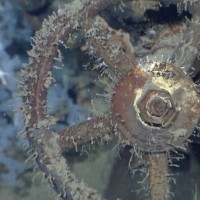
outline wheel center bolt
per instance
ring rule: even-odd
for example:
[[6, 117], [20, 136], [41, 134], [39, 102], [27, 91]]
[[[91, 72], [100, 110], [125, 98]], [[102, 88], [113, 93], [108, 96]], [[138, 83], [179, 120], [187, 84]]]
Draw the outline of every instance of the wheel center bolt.
[[146, 107], [148, 114], [156, 117], [160, 117], [165, 116], [166, 112], [167, 114], [168, 109], [172, 108], [171, 103], [169, 99], [164, 99], [158, 96], [157, 96], [151, 99], [147, 103]]
[[170, 94], [170, 93], [165, 90], [153, 90], [149, 89], [151, 90], [146, 91], [137, 102], [137, 106], [139, 110], [139, 115], [141, 120], [146, 124], [151, 126], [160, 127], [165, 127], [171, 124], [173, 120], [176, 113], [176, 111], [175, 104]]

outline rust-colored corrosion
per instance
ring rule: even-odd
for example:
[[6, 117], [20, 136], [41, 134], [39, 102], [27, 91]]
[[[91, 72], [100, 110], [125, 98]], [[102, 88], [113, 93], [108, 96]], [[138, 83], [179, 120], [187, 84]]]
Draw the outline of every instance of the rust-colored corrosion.
[[155, 90], [151, 89], [153, 90], [149, 90], [138, 100], [137, 105], [141, 119], [143, 122], [151, 126], [164, 127], [167, 123], [171, 124], [172, 120], [173, 119], [171, 118], [176, 116], [176, 110], [175, 105], [171, 96], [169, 92], [165, 90]]
[[149, 168], [149, 176], [151, 184], [150, 186], [151, 190], [151, 195], [150, 195], [152, 200], [170, 200], [169, 185], [167, 174], [168, 168], [168, 162], [165, 154], [161, 153], [159, 154], [149, 154], [148, 157], [150, 165]]
[[116, 84], [115, 91], [112, 100], [112, 110], [115, 123], [118, 124], [118, 129], [123, 139], [128, 143], [146, 152], [159, 152], [166, 151], [176, 146], [180, 146], [190, 135], [199, 121], [200, 97], [191, 78], [180, 69], [168, 63], [151, 62], [144, 64], [143, 68], [135, 67]]
[[[115, 3], [120, 3], [122, 0], [102, 0], [80, 1], [76, 0], [77, 5], [73, 5], [70, 9], [65, 8], [60, 10], [57, 14], [54, 13], [48, 20], [44, 22], [42, 28], [33, 39], [34, 44], [32, 49], [29, 53], [29, 63], [25, 65], [24, 74], [25, 78], [23, 88], [21, 95], [23, 98], [23, 110], [26, 121], [25, 124], [25, 131], [31, 147], [32, 152], [39, 167], [43, 172], [51, 185], [57, 192], [61, 198], [66, 200], [71, 199], [96, 200], [103, 199], [96, 191], [82, 183], [79, 183], [76, 177], [70, 170], [61, 153], [80, 144], [94, 140], [98, 138], [109, 139], [111, 133], [115, 131], [120, 132], [119, 142], [125, 142], [131, 145], [136, 149], [145, 152], [149, 152], [149, 161], [150, 181], [152, 185], [151, 192], [152, 199], [156, 200], [156, 196], [160, 199], [164, 199], [165, 193], [168, 189], [168, 181], [166, 177], [167, 169], [167, 164], [166, 155], [162, 154], [162, 163], [154, 153], [164, 152], [176, 147], [182, 145], [192, 133], [200, 118], [200, 97], [191, 78], [180, 69], [168, 63], [151, 62], [145, 63], [141, 66], [133, 67], [137, 62], [132, 55], [133, 51], [128, 48], [123, 47], [128, 45], [117, 33], [113, 34], [113, 30], [95, 16], [104, 8]], [[111, 109], [103, 116], [98, 116], [89, 120], [56, 133], [52, 132], [52, 123], [47, 113], [47, 90], [52, 82], [51, 72], [54, 60], [60, 60], [59, 51], [60, 41], [64, 43], [68, 39], [75, 39], [75, 34], [79, 34], [86, 38], [87, 44], [91, 50], [101, 57], [109, 67], [110, 71], [110, 76], [115, 76], [114, 81], [117, 83], [114, 89], [111, 104]], [[195, 36], [192, 42], [195, 49], [199, 49], [198, 42], [198, 34], [192, 34]], [[176, 61], [182, 60], [182, 50], [177, 50], [174, 57]], [[194, 21], [188, 30], [193, 30], [195, 25], [196, 33], [199, 29], [199, 21]], [[189, 62], [188, 69], [192, 65], [193, 55]], [[193, 13], [198, 16], [198, 11]], [[161, 186], [158, 181], [163, 181]], [[118, 45], [124, 48], [117, 48]], [[160, 190], [163, 185], [164, 190]], [[193, 6], [194, 10], [199, 11]], [[184, 51], [190, 53], [190, 51]]]

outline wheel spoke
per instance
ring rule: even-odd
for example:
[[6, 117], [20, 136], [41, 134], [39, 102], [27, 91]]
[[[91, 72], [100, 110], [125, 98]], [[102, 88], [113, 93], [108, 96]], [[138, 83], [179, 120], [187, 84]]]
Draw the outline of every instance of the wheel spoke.
[[179, 66], [192, 77], [195, 77], [199, 72], [200, 71], [199, 66], [200, 60], [199, 62], [199, 57], [198, 53], [200, 50], [200, 46], [198, 42], [200, 39], [199, 31], [200, 27], [200, 24], [195, 22], [191, 22], [188, 28], [183, 37], [183, 42], [178, 46], [173, 55], [171, 59], [172, 63], [176, 65], [177, 66]]
[[168, 172], [168, 165], [166, 155], [165, 153], [162, 153], [158, 154], [148, 154], [149, 160], [149, 167], [150, 185], [151, 199], [154, 200], [168, 200], [170, 199], [169, 188], [169, 184], [167, 176]]
[[62, 151], [65, 151], [69, 149], [77, 146], [91, 141], [91, 143], [98, 138], [102, 138], [106, 140], [110, 139], [110, 134], [113, 129], [112, 124], [112, 120], [111, 115], [107, 114], [105, 115], [96, 117], [85, 121], [79, 124], [63, 130], [59, 132], [58, 131], [59, 139], [59, 146], [61, 147]]

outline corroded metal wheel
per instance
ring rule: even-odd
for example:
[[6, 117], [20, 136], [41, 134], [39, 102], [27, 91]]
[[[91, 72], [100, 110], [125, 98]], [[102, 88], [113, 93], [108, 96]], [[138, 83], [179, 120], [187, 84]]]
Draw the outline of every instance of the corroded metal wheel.
[[170, 150], [172, 148], [180, 146], [191, 134], [198, 123], [199, 119], [199, 107], [200, 109], [199, 95], [191, 78], [187, 75], [179, 68], [176, 67], [169, 63], [150, 62], [144, 64], [143, 68], [135, 67], [116, 84], [112, 101], [112, 109], [114, 120], [114, 124], [118, 124], [118, 129], [121, 134], [122, 139], [127, 140], [127, 143], [135, 146], [145, 152], [161, 152]]
[[[169, 199], [169, 188], [167, 176], [167, 160], [165, 152], [176, 147], [182, 146], [198, 124], [200, 119], [200, 96], [192, 79], [179, 68], [170, 63], [153, 61], [146, 62], [141, 65], [135, 60], [133, 55], [129, 54], [129, 50], [123, 40], [119, 41], [119, 35], [114, 34], [115, 31], [106, 24], [100, 17], [96, 16], [99, 11], [110, 5], [122, 2], [117, 0], [103, 1], [105, 0], [87, 1], [75, 0], [71, 7], [60, 9], [58, 13], [51, 16], [44, 22], [41, 30], [37, 32], [33, 40], [33, 47], [29, 54], [29, 63], [25, 65], [23, 71], [24, 81], [21, 94], [24, 103], [22, 108], [24, 113], [26, 126], [24, 131], [32, 149], [33, 157], [40, 169], [45, 175], [51, 186], [55, 189], [62, 199], [72, 199], [93, 200], [102, 199], [95, 190], [78, 181], [74, 174], [72, 174], [62, 154], [65, 151], [91, 141], [99, 138], [106, 140], [116, 136], [121, 143], [132, 146], [138, 151], [145, 153], [148, 157], [148, 174], [150, 178], [151, 192], [151, 200]], [[99, 56], [109, 69], [109, 75], [115, 83], [110, 100], [110, 110], [102, 116], [98, 116], [81, 123], [65, 129], [56, 133], [52, 131], [52, 124], [51, 116], [47, 116], [47, 90], [54, 80], [52, 77], [52, 65], [55, 60], [61, 60], [59, 49], [60, 45], [68, 45], [69, 41], [77, 39], [77, 33], [87, 41], [86, 45], [89, 52], [95, 57]], [[175, 60], [178, 60], [182, 54], [177, 50], [174, 55]], [[188, 31], [195, 25], [199, 27], [199, 23], [194, 22], [189, 26]], [[190, 43], [195, 45], [195, 41]]]

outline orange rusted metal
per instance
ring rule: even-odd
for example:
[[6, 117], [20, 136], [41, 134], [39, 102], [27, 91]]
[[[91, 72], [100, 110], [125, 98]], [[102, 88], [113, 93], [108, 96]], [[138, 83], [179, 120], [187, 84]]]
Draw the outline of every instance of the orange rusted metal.
[[115, 91], [112, 98], [112, 111], [114, 120], [123, 139], [128, 143], [135, 146], [145, 152], [159, 152], [166, 151], [176, 146], [180, 146], [191, 134], [198, 123], [200, 116], [199, 112], [200, 104], [200, 97], [191, 78], [180, 69], [168, 63], [151, 62], [144, 64], [143, 68], [135, 67], [116, 84]]

